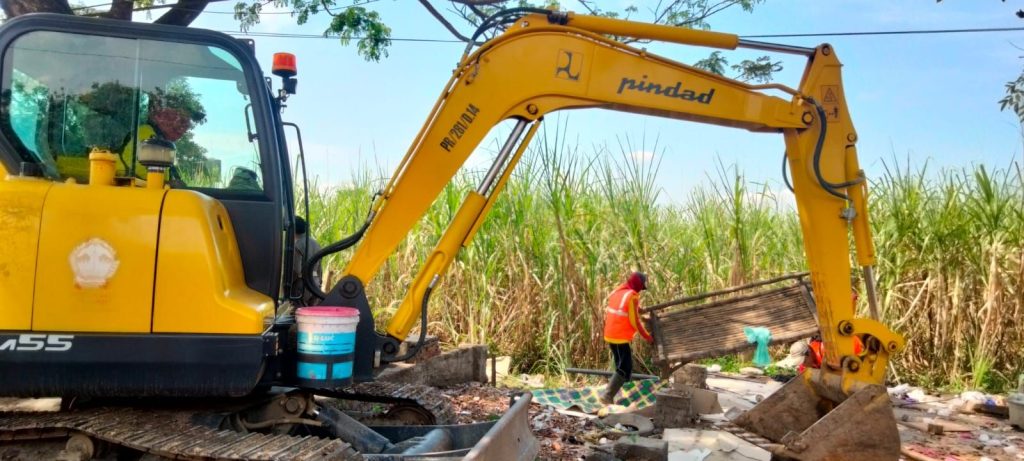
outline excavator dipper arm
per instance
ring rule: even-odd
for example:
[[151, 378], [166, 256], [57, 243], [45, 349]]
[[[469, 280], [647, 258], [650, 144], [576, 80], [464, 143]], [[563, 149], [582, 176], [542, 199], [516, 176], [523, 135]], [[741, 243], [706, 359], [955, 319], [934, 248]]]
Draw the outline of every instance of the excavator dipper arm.
[[[821, 372], [805, 374], [803, 386], [815, 397], [839, 403], [865, 386], [883, 385], [889, 354], [902, 348], [904, 340], [875, 319], [855, 317], [852, 296], [849, 236], [852, 231], [859, 261], [869, 279], [868, 298], [873, 298], [874, 251], [868, 226], [866, 181], [857, 161], [855, 145], [857, 138], [844, 97], [839, 61], [829, 44], [812, 49], [742, 41], [733, 35], [554, 12], [522, 16], [503, 34], [462, 59], [428, 119], [374, 207], [374, 219], [344, 272], [367, 285], [492, 127], [510, 118], [517, 124], [478, 189], [471, 191], [412, 284], [386, 330], [393, 338], [404, 339], [419, 317], [424, 294], [447, 268], [461, 247], [468, 245], [546, 113], [563, 109], [600, 108], [740, 128], [755, 132], [780, 133], [784, 136], [825, 351]], [[798, 90], [779, 85], [751, 85], [685, 65], [609, 39], [606, 34], [728, 49], [744, 47], [807, 55], [808, 63]], [[805, 420], [775, 438], [807, 429]], [[855, 354], [854, 335], [865, 341], [865, 350]], [[767, 94], [768, 89], [785, 93], [789, 99]]]

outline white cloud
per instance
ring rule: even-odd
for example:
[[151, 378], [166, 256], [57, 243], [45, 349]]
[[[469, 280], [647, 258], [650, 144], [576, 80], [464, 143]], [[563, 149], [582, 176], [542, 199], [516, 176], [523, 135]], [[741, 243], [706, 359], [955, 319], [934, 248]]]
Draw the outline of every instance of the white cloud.
[[653, 152], [645, 150], [637, 150], [630, 154], [631, 158], [637, 161], [645, 162], [649, 162], [653, 160], [655, 156]]

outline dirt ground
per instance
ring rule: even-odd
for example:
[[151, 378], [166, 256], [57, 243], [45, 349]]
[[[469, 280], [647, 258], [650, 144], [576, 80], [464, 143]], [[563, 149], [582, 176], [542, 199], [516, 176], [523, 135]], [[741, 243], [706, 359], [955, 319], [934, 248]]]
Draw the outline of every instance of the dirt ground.
[[[530, 409], [531, 429], [541, 444], [541, 452], [538, 459], [547, 460], [567, 460], [582, 459], [588, 451], [585, 440], [590, 437], [596, 443], [601, 436], [589, 419], [565, 415], [533, 402]], [[505, 388], [498, 388], [478, 383], [471, 383], [442, 389], [443, 393], [450, 398], [456, 409], [458, 423], [468, 423], [486, 421], [500, 417], [509, 407], [512, 396], [524, 391]]]

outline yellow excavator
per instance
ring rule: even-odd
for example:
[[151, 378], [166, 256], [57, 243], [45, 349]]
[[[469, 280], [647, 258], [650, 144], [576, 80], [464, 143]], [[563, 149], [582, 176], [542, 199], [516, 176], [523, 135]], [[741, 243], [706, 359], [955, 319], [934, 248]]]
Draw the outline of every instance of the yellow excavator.
[[[518, 399], [503, 418], [458, 448], [437, 418], [431, 431], [404, 438], [385, 436], [324, 403], [324, 397], [400, 402], [430, 410], [429, 398], [374, 380], [374, 370], [417, 353], [431, 294], [460, 249], [469, 245], [547, 113], [564, 109], [600, 108], [783, 135], [825, 352], [821, 368], [808, 371], [734, 422], [782, 460], [897, 460], [900, 442], [884, 384], [889, 357], [903, 347], [903, 339], [878, 321], [865, 178], [856, 158], [856, 135], [843, 90], [840, 61], [830, 44], [809, 48], [743, 40], [734, 35], [529, 8], [501, 11], [482, 23], [472, 41], [496, 26], [507, 30], [476, 48], [470, 44], [423, 126], [356, 233], [317, 252], [294, 278], [296, 194], [286, 141], [281, 111], [296, 87], [294, 58], [276, 54], [272, 72], [282, 78], [277, 90], [255, 61], [252, 42], [205, 30], [41, 14], [18, 17], [0, 27], [0, 162], [5, 173], [0, 189], [0, 397], [63, 397], [60, 412], [0, 413], [0, 443], [64, 442], [61, 456], [88, 459], [115, 453], [183, 459], [401, 459], [432, 451], [469, 459], [531, 459], [538, 450], [524, 419], [529, 396]], [[383, 332], [376, 331], [365, 287], [492, 127], [508, 119], [515, 124], [486, 175], [467, 196]], [[747, 84], [689, 66], [616, 41], [615, 36], [721, 49], [747, 48], [808, 58], [799, 86]], [[354, 307], [359, 315], [352, 347], [328, 363], [303, 351], [295, 317], [310, 305]], [[314, 272], [323, 257], [354, 247], [341, 280], [323, 293]], [[851, 296], [851, 234], [866, 283], [872, 318], [856, 317]], [[420, 340], [402, 345], [419, 320]]]

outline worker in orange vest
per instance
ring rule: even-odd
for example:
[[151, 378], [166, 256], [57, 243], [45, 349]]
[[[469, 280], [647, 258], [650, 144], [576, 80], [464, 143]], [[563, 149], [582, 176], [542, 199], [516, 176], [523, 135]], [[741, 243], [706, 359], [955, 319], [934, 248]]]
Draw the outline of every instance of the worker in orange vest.
[[[820, 335], [815, 334], [809, 341], [807, 355], [804, 363], [798, 367], [798, 372], [802, 373], [807, 367], [816, 368], [820, 369], [823, 358], [823, 350], [822, 352], [823, 343]], [[854, 353], [859, 355], [863, 349], [863, 343], [859, 336], [854, 336]], [[852, 293], [852, 299], [855, 305], [859, 298], [858, 293], [854, 290]]]
[[602, 404], [610, 404], [614, 402], [614, 398], [625, 382], [630, 381], [632, 370], [632, 356], [630, 343], [637, 332], [650, 344], [653, 340], [640, 318], [639, 309], [639, 293], [647, 288], [647, 278], [645, 274], [640, 272], [632, 272], [624, 284], [618, 287], [609, 295], [607, 306], [605, 310], [604, 339], [609, 344], [613, 358], [615, 370], [604, 393], [601, 397]]
[[[808, 367], [820, 369], [823, 358], [823, 353], [822, 348], [823, 342], [819, 335], [815, 335], [810, 339], [806, 361], [798, 367], [798, 372], [803, 372]], [[854, 353], [859, 355], [863, 349], [863, 343], [859, 336], [853, 336], [854, 342]]]

